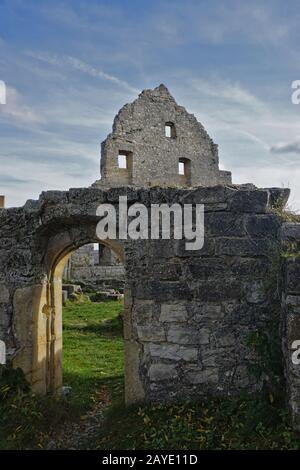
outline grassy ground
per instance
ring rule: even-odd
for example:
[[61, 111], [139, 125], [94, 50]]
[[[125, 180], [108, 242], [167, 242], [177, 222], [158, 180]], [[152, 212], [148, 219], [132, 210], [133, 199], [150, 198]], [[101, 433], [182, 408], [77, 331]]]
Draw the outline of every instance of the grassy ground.
[[112, 401], [119, 404], [123, 402], [124, 375], [123, 354], [122, 324], [119, 315], [123, 307], [121, 302], [112, 301], [103, 303], [69, 303], [63, 310], [63, 336], [64, 344], [63, 355], [64, 385], [73, 387], [70, 395], [64, 399], [57, 400], [52, 397], [37, 397], [30, 394], [20, 371], [5, 371], [0, 378], [0, 449], [44, 448], [47, 442], [48, 436], [52, 435], [53, 430], [59, 430], [69, 423], [80, 421], [83, 414], [94, 406], [103, 390], [107, 391]]
[[70, 303], [63, 309], [63, 381], [64, 385], [73, 387], [70, 399], [71, 403], [82, 409], [88, 409], [93, 401], [95, 393], [105, 386], [116, 397], [123, 398], [124, 374], [122, 327], [119, 315], [122, 310], [122, 303], [113, 301], [102, 303], [90, 303], [76, 304]]
[[[125, 408], [123, 402], [123, 350], [122, 327], [119, 315], [123, 305], [114, 301], [105, 303], [70, 303], [63, 311], [64, 345], [63, 363], [64, 371], [64, 385], [73, 387], [71, 395], [64, 399], [56, 400], [50, 397], [38, 398], [30, 395], [20, 373], [7, 371], [0, 379], [0, 449], [45, 448], [49, 440], [69, 426], [80, 422], [82, 418], [100, 407], [102, 416], [92, 437], [88, 437], [83, 448], [102, 449], [286, 449], [300, 449], [300, 439], [291, 429], [289, 417], [285, 405], [279, 398], [261, 395], [257, 397], [244, 396], [237, 399], [215, 399], [186, 403]], [[58, 439], [64, 443], [64, 438], [60, 435]], [[102, 409], [106, 408], [103, 419]]]

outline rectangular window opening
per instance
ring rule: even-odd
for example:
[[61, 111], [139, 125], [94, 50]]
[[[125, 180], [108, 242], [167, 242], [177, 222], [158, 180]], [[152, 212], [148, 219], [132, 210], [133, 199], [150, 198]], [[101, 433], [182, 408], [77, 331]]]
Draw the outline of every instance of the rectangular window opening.
[[179, 165], [178, 170], [179, 175], [185, 175], [185, 162], [179, 161]]
[[169, 138], [173, 137], [172, 136], [172, 129], [171, 125], [166, 125], [165, 128], [165, 136]]
[[118, 157], [118, 168], [122, 169], [126, 169], [128, 168], [127, 159], [127, 155], [123, 154], [119, 154]]

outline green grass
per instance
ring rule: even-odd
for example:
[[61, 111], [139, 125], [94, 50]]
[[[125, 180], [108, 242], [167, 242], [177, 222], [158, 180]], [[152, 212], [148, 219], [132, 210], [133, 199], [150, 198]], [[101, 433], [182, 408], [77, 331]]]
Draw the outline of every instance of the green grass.
[[52, 431], [62, 429], [66, 423], [80, 420], [82, 413], [92, 407], [102, 390], [106, 390], [110, 398], [121, 407], [123, 402], [124, 375], [123, 354], [122, 324], [119, 315], [123, 307], [121, 302], [112, 301], [103, 303], [69, 303], [63, 310], [63, 377], [64, 385], [72, 386], [72, 392], [70, 396], [64, 399], [56, 399], [50, 396], [40, 397], [31, 395], [20, 371], [7, 370], [0, 378], [0, 450], [7, 449], [43, 448]]
[[102, 303], [89, 303], [77, 304], [69, 303], [63, 310], [63, 381], [64, 385], [73, 387], [70, 399], [72, 403], [82, 409], [86, 409], [90, 407], [96, 392], [105, 386], [115, 396], [119, 395], [121, 401], [123, 396], [124, 372], [124, 358], [122, 332], [122, 324], [119, 315], [122, 310], [122, 303], [113, 301]]

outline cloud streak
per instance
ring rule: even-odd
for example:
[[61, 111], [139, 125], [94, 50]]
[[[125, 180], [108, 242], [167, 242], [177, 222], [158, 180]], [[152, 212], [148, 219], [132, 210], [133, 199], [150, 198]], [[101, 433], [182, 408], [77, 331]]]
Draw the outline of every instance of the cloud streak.
[[136, 94], [139, 90], [133, 87], [126, 81], [122, 80], [115, 76], [98, 69], [83, 61], [78, 58], [71, 56], [65, 56], [51, 55], [43, 53], [31, 51], [27, 51], [27, 55], [37, 60], [47, 63], [51, 65], [63, 67], [64, 66], [68, 66], [76, 70], [88, 75], [91, 77], [106, 81], [123, 88], [132, 93]]

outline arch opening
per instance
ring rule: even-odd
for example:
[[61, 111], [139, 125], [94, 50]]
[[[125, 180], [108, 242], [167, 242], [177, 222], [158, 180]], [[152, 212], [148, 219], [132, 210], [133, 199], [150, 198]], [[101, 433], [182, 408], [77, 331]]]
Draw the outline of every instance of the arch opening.
[[[88, 243], [77, 248], [68, 247], [59, 256], [51, 271], [50, 278], [50, 309], [51, 315], [47, 331], [47, 352], [46, 389], [49, 394], [60, 394], [63, 386], [70, 386], [75, 389], [76, 394], [84, 399], [84, 392], [90, 389], [101, 383], [100, 375], [106, 375], [109, 365], [112, 369], [112, 359], [108, 356], [104, 361], [104, 357], [110, 349], [115, 361], [123, 364], [124, 351], [121, 318], [115, 314], [121, 311], [123, 302], [124, 288], [122, 294], [108, 295], [108, 302], [103, 301], [105, 292], [97, 292], [96, 285], [92, 294], [88, 295], [84, 286], [87, 282], [71, 279], [69, 285], [64, 277], [66, 273], [66, 267], [74, 255], [84, 248], [94, 246]], [[119, 335], [118, 339], [114, 339], [109, 347], [107, 339], [101, 335], [102, 327], [102, 320], [114, 319]], [[116, 252], [107, 240], [104, 246], [115, 253], [115, 258], [121, 261], [120, 252]], [[63, 307], [62, 293], [68, 292], [69, 300], [64, 295], [65, 303]], [[124, 376], [124, 365], [122, 371], [118, 369], [121, 375]], [[79, 283], [80, 288], [76, 287], [75, 281]], [[95, 273], [92, 268], [91, 277]], [[80, 366], [76, 365], [76, 361], [80, 362]], [[117, 302], [114, 307], [111, 303]], [[84, 328], [79, 326], [84, 323]], [[81, 344], [81, 339], [86, 345]], [[87, 290], [91, 290], [90, 284]]]

